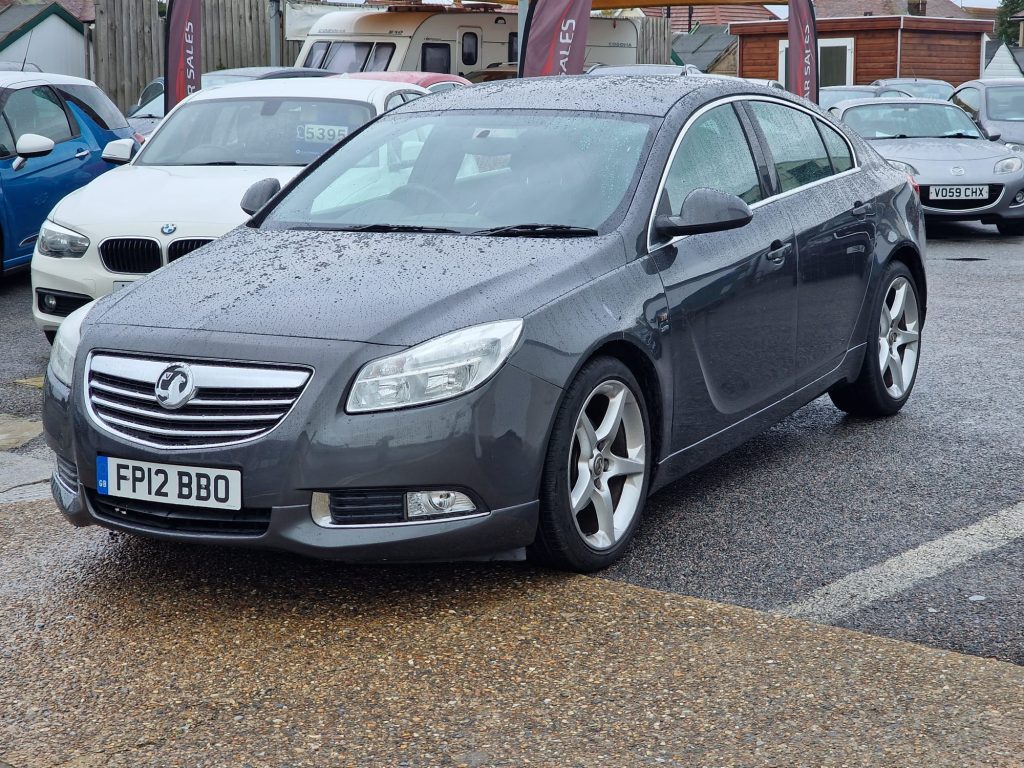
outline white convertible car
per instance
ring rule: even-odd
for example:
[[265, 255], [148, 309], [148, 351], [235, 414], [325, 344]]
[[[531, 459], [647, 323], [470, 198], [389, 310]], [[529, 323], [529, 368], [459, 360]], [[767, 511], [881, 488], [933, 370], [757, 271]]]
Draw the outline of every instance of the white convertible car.
[[32, 261], [33, 313], [37, 324], [51, 340], [64, 317], [85, 303], [108, 294], [215, 239], [247, 219], [239, 204], [245, 191], [255, 182], [272, 176], [284, 185], [322, 152], [377, 115], [429, 92], [409, 83], [332, 78], [254, 81], [198, 92], [173, 109], [134, 158], [132, 139], [111, 142], [103, 152], [106, 159], [124, 164], [64, 198], [52, 211], [40, 231]]

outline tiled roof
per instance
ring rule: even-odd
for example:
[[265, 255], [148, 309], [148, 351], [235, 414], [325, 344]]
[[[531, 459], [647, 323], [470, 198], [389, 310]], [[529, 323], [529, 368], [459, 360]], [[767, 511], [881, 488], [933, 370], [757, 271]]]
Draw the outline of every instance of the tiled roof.
[[[911, 15], [908, 0], [816, 0], [815, 5], [816, 18], [841, 17], [853, 17], [866, 15], [881, 16], [899, 16]], [[971, 14], [951, 0], [927, 0], [925, 15], [929, 17], [956, 18], [972, 18]]]
[[[57, 2], [80, 21], [87, 23], [95, 22], [95, 0], [52, 0]], [[29, 6], [34, 5], [47, 6], [51, 2], [26, 2], [23, 0], [0, 0], [0, 11], [15, 5], [22, 6]]]
[[685, 64], [691, 64], [706, 72], [716, 61], [736, 43], [738, 37], [728, 34], [726, 25], [701, 25], [691, 34], [678, 34], [673, 37], [672, 46], [674, 54]]

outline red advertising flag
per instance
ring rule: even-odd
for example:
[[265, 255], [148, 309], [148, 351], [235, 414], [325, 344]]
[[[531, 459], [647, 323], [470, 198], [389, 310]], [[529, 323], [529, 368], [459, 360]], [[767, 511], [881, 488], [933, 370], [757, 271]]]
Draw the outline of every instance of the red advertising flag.
[[166, 17], [165, 62], [165, 114], [184, 98], [201, 88], [201, 53], [202, 0], [168, 0]]
[[817, 103], [818, 95], [818, 53], [815, 14], [811, 0], [790, 0], [788, 24], [788, 89], [794, 93]]
[[532, 0], [526, 19], [523, 46], [520, 56], [520, 77], [552, 75], [579, 74], [583, 72], [591, 6], [591, 0]]

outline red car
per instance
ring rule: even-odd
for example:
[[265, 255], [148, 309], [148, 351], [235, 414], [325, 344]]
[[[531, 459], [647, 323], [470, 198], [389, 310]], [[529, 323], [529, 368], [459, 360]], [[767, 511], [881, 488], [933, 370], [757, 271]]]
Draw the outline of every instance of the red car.
[[420, 86], [434, 93], [472, 85], [471, 81], [457, 75], [428, 72], [406, 71], [399, 71], [395, 72], [363, 72], [342, 74], [338, 77], [404, 82]]

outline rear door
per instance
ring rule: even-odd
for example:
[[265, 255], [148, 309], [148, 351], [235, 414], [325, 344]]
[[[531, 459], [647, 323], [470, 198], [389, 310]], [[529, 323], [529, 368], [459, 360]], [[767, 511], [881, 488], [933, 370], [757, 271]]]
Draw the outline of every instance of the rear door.
[[29, 261], [41, 225], [47, 214], [62, 197], [88, 182], [94, 175], [88, 167], [91, 156], [88, 142], [54, 90], [46, 84], [25, 87], [9, 92], [0, 112], [15, 143], [24, 134], [31, 133], [47, 137], [55, 142], [54, 150], [47, 156], [31, 159], [18, 170], [13, 169], [15, 156], [10, 154], [0, 161], [0, 185], [3, 191], [6, 222], [4, 263], [8, 268]]
[[769, 152], [774, 182], [796, 231], [799, 295], [796, 350], [796, 384], [801, 387], [835, 368], [854, 342], [851, 338], [864, 299], [870, 273], [876, 224], [875, 196], [879, 193], [856, 164], [851, 146], [843, 136], [822, 119], [799, 107], [772, 100], [751, 100], [747, 106]]
[[669, 306], [674, 385], [673, 445], [681, 450], [731, 425], [789, 393], [793, 389], [796, 330], [797, 263], [792, 228], [783, 203], [768, 199], [759, 146], [752, 146], [737, 101], [716, 105], [691, 120], [676, 145], [659, 199], [659, 213], [679, 213], [687, 193], [704, 186], [737, 195], [752, 206], [753, 220], [744, 227], [724, 232], [693, 235], [653, 244], [654, 260], [661, 273]]

